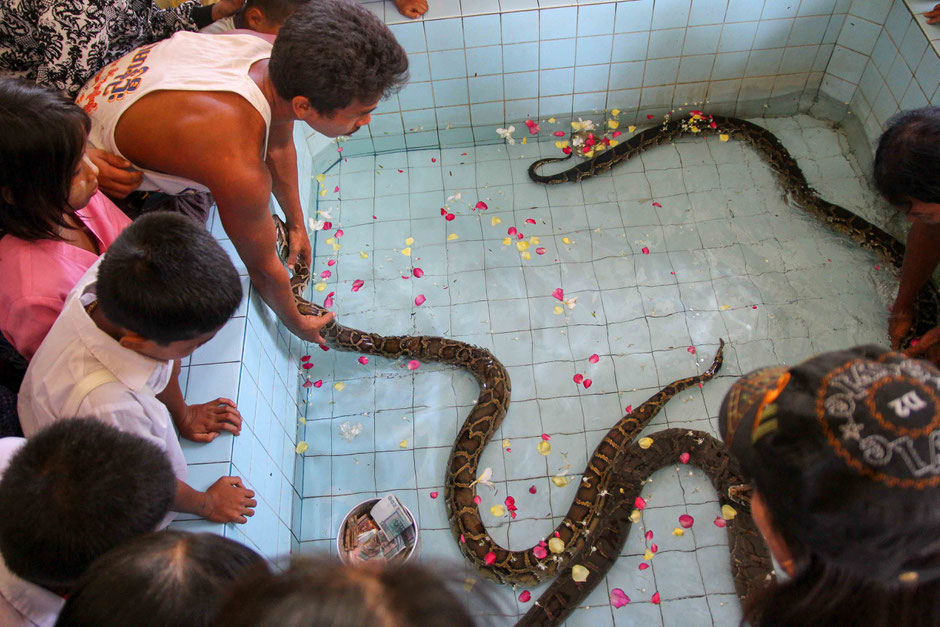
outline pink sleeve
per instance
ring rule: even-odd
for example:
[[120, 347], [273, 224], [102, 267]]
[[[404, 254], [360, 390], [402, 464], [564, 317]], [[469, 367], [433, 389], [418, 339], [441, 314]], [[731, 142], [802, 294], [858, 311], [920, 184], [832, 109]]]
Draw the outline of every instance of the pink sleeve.
[[95, 232], [103, 246], [102, 252], [104, 252], [131, 221], [115, 204], [99, 190], [93, 196], [85, 208], [85, 214], [93, 224]]
[[8, 326], [4, 331], [4, 335], [18, 352], [27, 360], [31, 360], [36, 351], [60, 313], [64, 303], [58, 299], [45, 297], [26, 297], [14, 301], [11, 305], [7, 321]]

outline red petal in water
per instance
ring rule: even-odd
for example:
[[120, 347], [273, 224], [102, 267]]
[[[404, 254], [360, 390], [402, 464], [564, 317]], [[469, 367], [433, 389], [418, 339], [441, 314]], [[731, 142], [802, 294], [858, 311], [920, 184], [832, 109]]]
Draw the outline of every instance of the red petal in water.
[[660, 593], [657, 592], [653, 594], [651, 598], [651, 602], [654, 604], [659, 604], [660, 602]]
[[647, 530], [644, 536], [647, 541], [652, 540], [653, 536], [653, 534], [652, 530]]
[[533, 547], [533, 552], [534, 556], [538, 559], [544, 559], [547, 555], [547, 551], [545, 547], [540, 545], [536, 545], [538, 546]]
[[451, 213], [448, 213], [444, 216], [446, 221], [452, 221], [455, 219], [455, 215]]
[[625, 409], [625, 413], [628, 414], [632, 413], [632, 405], [628, 405]]
[[460, 542], [463, 543], [467, 542], [465, 540], [464, 534], [461, 534], [460, 538]]
[[553, 134], [554, 136], [559, 137], [564, 137], [565, 135], [566, 134], [562, 131], [555, 131]]
[[344, 231], [341, 229], [337, 229], [335, 233], [335, 237], [339, 238], [343, 236], [344, 235]]
[[641, 571], [649, 568], [649, 563], [645, 562], [641, 562], [638, 567]]
[[507, 229], [507, 234], [511, 236], [516, 234], [518, 232], [516, 228], [517, 227], [509, 227], [508, 231]]
[[544, 441], [549, 441], [551, 440], [551, 436], [546, 433], [542, 433], [544, 434], [541, 434], [541, 439]]
[[320, 388], [323, 384], [322, 378], [321, 380], [314, 381], [313, 383], [313, 387], [316, 388]]
[[420, 366], [420, 362], [416, 360], [410, 360], [407, 364], [407, 365], [408, 370], [415, 370], [419, 368]]
[[326, 221], [325, 223], [324, 221], [323, 228], [325, 230], [330, 230], [332, 227], [332, 223], [328, 221]]
[[438, 160], [437, 159], [432, 157], [431, 160], [432, 163], [434, 163]]
[[572, 150], [571, 147], [567, 146], [566, 145], [563, 149], [562, 147], [562, 152], [567, 155], [571, 154]]
[[301, 385], [303, 386], [301, 387], [308, 388], [312, 387], [313, 383], [312, 381], [308, 380], [307, 380]]
[[696, 350], [694, 346], [689, 346], [686, 351], [693, 355], [697, 354], [696, 353]]
[[424, 271], [420, 268], [417, 267], [413, 269], [412, 273], [415, 278], [419, 278], [423, 277], [424, 273]]
[[321, 350], [325, 352], [329, 351], [330, 349], [328, 346], [321, 344], [319, 345], [318, 345]]
[[658, 552], [658, 545], [654, 543], [650, 547], [651, 552], [655, 554], [656, 553]]
[[621, 588], [615, 588], [611, 590], [609, 597], [611, 605], [616, 608], [619, 608], [624, 606], [630, 602], [630, 599]]
[[369, 362], [369, 358], [365, 356], [361, 356], [358, 358], [358, 362], [363, 365], [367, 365]]
[[423, 294], [419, 294], [415, 299], [414, 302], [416, 306], [420, 306], [426, 302], [426, 298]]
[[333, 273], [329, 270], [325, 270], [321, 272], [320, 277], [325, 279], [326, 278], [330, 278], [332, 274]]
[[662, 207], [661, 203], [657, 202], [653, 202], [652, 205], [653, 206], [658, 208], [662, 208]]
[[496, 556], [494, 552], [489, 552], [484, 556], [484, 561], [487, 566], [494, 564], [496, 560]]
[[584, 378], [583, 374], [577, 373], [579, 374], [574, 375], [573, 380], [576, 384], [580, 384], [583, 382]]
[[612, 137], [614, 138], [619, 137], [622, 133], [619, 131], [615, 131], [612, 133]]
[[482, 201], [478, 201], [475, 206], [474, 208], [476, 209], [487, 210], [488, 208], [487, 204], [486, 203]]
[[531, 599], [531, 595], [530, 591], [526, 590], [524, 590], [519, 596], [518, 598], [520, 602], [525, 603], [529, 602]]
[[435, 499], [438, 497], [439, 493], [436, 491], [430, 493], [430, 498]]
[[562, 288], [557, 288], [553, 291], [552, 295], [554, 298], [560, 301], [564, 301], [564, 292]]
[[309, 369], [313, 367], [314, 365], [313, 363], [307, 362], [306, 364], [305, 362], [302, 366], [303, 369]]
[[587, 389], [591, 387], [592, 383], [593, 383], [591, 379], [584, 379], [583, 381], [583, 385], [585, 389]]
[[599, 355], [595, 353], [596, 354], [592, 354], [589, 358], [589, 362], [593, 364], [595, 364], [599, 362]]
[[328, 259], [327, 265], [331, 267], [335, 265], [336, 264], [336, 260], [334, 259], [330, 259], [329, 261]]
[[475, 504], [478, 505], [482, 502], [482, 498], [478, 495], [475, 495], [473, 499]]
[[301, 361], [304, 362], [306, 362], [310, 360], [311, 356], [309, 355], [305, 355], [301, 357]]
[[358, 279], [353, 282], [351, 290], [352, 289], [353, 292], [358, 292], [359, 289], [364, 285], [364, 281], [360, 279]]
[[716, 527], [722, 528], [726, 527], [726, 521], [720, 516], [719, 516], [715, 518], [713, 522]]
[[690, 515], [684, 514], [679, 516], [679, 523], [682, 528], [688, 528], [692, 527], [694, 523], [694, 518]]
[[641, 250], [642, 254], [647, 255], [651, 254], [650, 253], [650, 251], [648, 247], [643, 247]]
[[651, 119], [650, 120], [654, 118], [655, 117], [651, 114], [648, 114], [647, 117], [647, 119]]
[[535, 485], [531, 485], [533, 486], [530, 486], [529, 491], [530, 494], [535, 494], [537, 493], [537, 489]]
[[448, 213], [446, 209], [445, 208], [441, 208], [440, 211], [441, 216], [445, 216]]
[[545, 254], [546, 250], [544, 247], [537, 247], [536, 249], [536, 253], [539, 255], [541, 255]]
[[536, 221], [534, 219], [530, 218], [529, 218], [524, 221], [528, 224], [532, 224], [532, 225], [536, 224]]

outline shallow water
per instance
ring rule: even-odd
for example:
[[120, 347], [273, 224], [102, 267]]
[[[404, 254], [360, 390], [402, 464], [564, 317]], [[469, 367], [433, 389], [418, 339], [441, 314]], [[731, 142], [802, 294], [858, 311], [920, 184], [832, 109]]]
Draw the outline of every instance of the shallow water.
[[[317, 303], [332, 291], [342, 324], [381, 333], [443, 335], [486, 347], [508, 367], [513, 389], [510, 413], [484, 454], [481, 467], [492, 467], [497, 492], [481, 489], [483, 519], [497, 542], [517, 550], [532, 546], [561, 522], [589, 453], [629, 405], [636, 406], [668, 382], [706, 370], [721, 337], [729, 342], [721, 374], [703, 387], [681, 393], [651, 422], [644, 435], [671, 426], [714, 432], [720, 400], [738, 374], [765, 365], [798, 362], [817, 352], [888, 339], [886, 303], [897, 278], [881, 261], [785, 201], [772, 174], [754, 151], [735, 141], [695, 138], [656, 148], [602, 176], [576, 184], [545, 186], [531, 183], [525, 171], [534, 158], [559, 152], [552, 142], [398, 153], [345, 159], [327, 174], [319, 207], [344, 234], [331, 243], [320, 233], [314, 271], [330, 271]], [[377, 494], [396, 493], [420, 519], [421, 559], [462, 561], [446, 521], [442, 484], [445, 466], [455, 434], [478, 393], [474, 380], [462, 371], [425, 363], [412, 372], [402, 363], [374, 357], [364, 366], [355, 354], [316, 351], [311, 378], [324, 380], [323, 388], [312, 390], [306, 418], [301, 551], [334, 552], [338, 524], [353, 505]], [[649, 504], [606, 580], [568, 620], [569, 625], [645, 624], [736, 625], [740, 611], [731, 579], [725, 531], [711, 524], [719, 512], [715, 494], [704, 475], [689, 467], [668, 467], [655, 473], [642, 494]], [[755, 121], [774, 130], [824, 198], [869, 216], [877, 203], [839, 134], [826, 123], [802, 116]], [[511, 587], [497, 589], [509, 614], [526, 611], [544, 587], [531, 589], [532, 602], [520, 603]], [[494, 518], [488, 508], [513, 495], [518, 518]], [[646, 571], [638, 571], [651, 529], [659, 549]], [[608, 605], [609, 589], [622, 588], [633, 601], [619, 610]], [[696, 522], [681, 538], [671, 533], [685, 512]], [[556, 288], [577, 300], [557, 314]], [[545, 457], [535, 449], [543, 433], [551, 435], [551, 452]], [[351, 442], [340, 436], [343, 423], [363, 428]], [[558, 489], [549, 477], [567, 474], [570, 486]], [[589, 388], [573, 383], [577, 372], [593, 381]], [[527, 261], [515, 244], [530, 241]], [[506, 234], [511, 226], [524, 234], [523, 241]], [[445, 205], [456, 218], [449, 222], [440, 213]], [[655, 591], [661, 595], [661, 605], [649, 602]], [[482, 199], [489, 209], [472, 209]]]

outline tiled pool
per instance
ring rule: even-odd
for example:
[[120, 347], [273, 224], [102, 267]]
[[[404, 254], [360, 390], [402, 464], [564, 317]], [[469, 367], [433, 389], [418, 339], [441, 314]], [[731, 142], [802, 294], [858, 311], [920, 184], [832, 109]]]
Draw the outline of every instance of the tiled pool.
[[[672, 400], [646, 431], [683, 426], [714, 433], [719, 403], [736, 375], [766, 364], [795, 363], [814, 353], [861, 343], [886, 341], [886, 303], [894, 276], [878, 259], [785, 201], [769, 169], [752, 150], [734, 141], [698, 138], [656, 148], [602, 176], [578, 184], [545, 186], [532, 183], [525, 172], [533, 159], [558, 152], [552, 141], [404, 152], [344, 159], [327, 173], [318, 207], [334, 229], [319, 233], [314, 272], [326, 286], [313, 297], [319, 302], [332, 291], [342, 324], [381, 333], [446, 335], [488, 348], [509, 368], [513, 390], [509, 414], [483, 456], [481, 467], [491, 467], [498, 492], [481, 489], [483, 517], [493, 538], [512, 549], [528, 548], [551, 531], [568, 509], [579, 472], [596, 444], [629, 405], [636, 406], [668, 382], [706, 369], [721, 337], [728, 341], [721, 376]], [[299, 533], [301, 552], [334, 552], [338, 522], [354, 504], [378, 494], [394, 493], [420, 517], [422, 559], [463, 561], [448, 528], [442, 490], [446, 462], [455, 435], [477, 393], [475, 381], [463, 371], [426, 363], [411, 372], [404, 363], [375, 358], [363, 365], [356, 354], [312, 350], [313, 368], [302, 373], [323, 386], [307, 390], [302, 478], [294, 484], [303, 495]], [[714, 492], [704, 475], [689, 467], [669, 467], [656, 472], [642, 494], [649, 504], [610, 574], [567, 624], [735, 624], [741, 611], [730, 576], [725, 531], [710, 523], [719, 514]], [[879, 205], [839, 133], [824, 121], [801, 115], [754, 121], [775, 131], [823, 197], [870, 217]], [[518, 518], [494, 518], [488, 509], [508, 496], [516, 498]], [[527, 610], [543, 588], [531, 589], [533, 601], [521, 604], [509, 587], [499, 589], [511, 614]], [[644, 530], [651, 530], [660, 550], [643, 572]], [[609, 606], [609, 589], [621, 587], [633, 601], [619, 610]], [[697, 521], [682, 538], [670, 534], [684, 512]], [[557, 314], [556, 288], [578, 301]], [[551, 435], [551, 452], [545, 457], [535, 449], [543, 433]], [[344, 425], [362, 429], [351, 441], [341, 436]], [[563, 473], [574, 481], [558, 488], [549, 479]], [[593, 381], [589, 389], [572, 381], [577, 372]], [[525, 260], [515, 244], [532, 241]], [[522, 240], [506, 235], [511, 226], [525, 234]], [[440, 212], [445, 205], [456, 218], [449, 222]], [[543, 122], [542, 139], [557, 128]], [[649, 602], [655, 591], [661, 595], [661, 605]]]

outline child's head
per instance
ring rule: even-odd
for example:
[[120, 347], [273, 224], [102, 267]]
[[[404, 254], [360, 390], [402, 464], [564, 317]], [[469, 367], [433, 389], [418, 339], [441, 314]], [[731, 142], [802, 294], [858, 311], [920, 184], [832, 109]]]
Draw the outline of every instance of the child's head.
[[746, 616], [753, 625], [839, 624], [894, 625], [940, 625], [940, 387], [940, 371], [929, 362], [912, 359], [876, 346], [864, 346], [820, 355], [793, 367], [764, 368], [739, 379], [727, 394], [720, 411], [719, 428], [728, 447], [753, 480], [755, 492], [752, 508], [754, 519], [778, 561], [792, 578], [750, 601]]
[[100, 263], [97, 281], [97, 298], [101, 311], [110, 322], [124, 330], [120, 342], [125, 347], [156, 359], [169, 360], [185, 357], [213, 337], [236, 310], [242, 299], [241, 281], [228, 255], [209, 232], [190, 218], [175, 213], [155, 212], [140, 217], [125, 229], [109, 248]]
[[335, 560], [299, 559], [286, 572], [247, 577], [233, 588], [214, 623], [217, 627], [278, 627], [284, 625], [330, 625], [334, 627], [396, 627], [402, 625], [420, 625], [424, 627], [473, 627], [474, 623], [459, 597], [445, 585], [447, 577], [425, 567], [408, 563], [379, 566], [346, 566]]
[[91, 122], [82, 109], [66, 97], [49, 89], [18, 79], [0, 79], [0, 203], [0, 235], [9, 234], [26, 240], [61, 239], [59, 229], [70, 228], [65, 216], [85, 206], [97, 189], [97, 169], [85, 156], [86, 141]]
[[140, 627], [175, 625], [198, 627], [209, 624], [234, 581], [249, 570], [267, 573], [268, 569], [263, 559], [251, 549], [237, 542], [212, 533], [195, 534], [179, 531], [164, 531], [135, 538], [110, 551], [95, 562], [79, 580], [68, 598], [56, 624], [60, 627], [123, 627], [129, 625]]
[[300, 6], [309, 2], [311, 0], [247, 0], [244, 6], [234, 17], [234, 24], [236, 28], [247, 29], [266, 34], [276, 35], [287, 18]]
[[176, 479], [165, 453], [152, 443], [93, 419], [72, 419], [57, 422], [31, 437], [12, 457], [0, 483], [0, 553], [9, 570], [23, 579], [55, 591], [66, 591], [97, 557], [131, 537], [152, 531], [166, 515], [176, 495]]
[[940, 170], [940, 106], [930, 106], [919, 109], [901, 112], [888, 120], [886, 129], [879, 139], [874, 161], [874, 185], [884, 198], [901, 209], [909, 218], [932, 224], [940, 224], [940, 180], [937, 175]]

